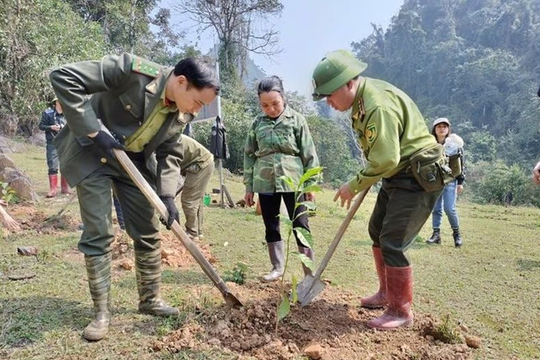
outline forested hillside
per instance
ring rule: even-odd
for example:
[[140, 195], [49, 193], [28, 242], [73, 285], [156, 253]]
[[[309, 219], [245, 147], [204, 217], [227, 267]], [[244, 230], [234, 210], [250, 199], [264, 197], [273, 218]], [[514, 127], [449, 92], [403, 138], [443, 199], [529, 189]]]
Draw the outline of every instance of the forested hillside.
[[[513, 192], [515, 203], [540, 205], [539, 189], [532, 187], [529, 177], [532, 167], [540, 158], [540, 99], [536, 94], [540, 85], [540, 1], [534, 0], [406, 0], [386, 30], [373, 24], [373, 34], [361, 39], [351, 30], [351, 47], [356, 56], [370, 64], [364, 75], [386, 80], [400, 87], [416, 101], [429, 122], [438, 117], [447, 117], [453, 122], [453, 130], [464, 138], [467, 163], [467, 195], [480, 202], [500, 203], [509, 190]], [[284, 5], [278, 0], [258, 1], [253, 0], [208, 2], [202, 0], [180, 1], [166, 8], [157, 0], [134, 1], [130, 0], [8, 0], [0, 2], [0, 14], [5, 21], [0, 23], [0, 133], [28, 136], [36, 132], [40, 114], [53, 96], [47, 75], [54, 66], [79, 60], [96, 59], [107, 53], [131, 52], [165, 65], [172, 65], [185, 55], [200, 55], [203, 50], [184, 44], [193, 44], [192, 39], [171, 27], [171, 14], [181, 12], [202, 25], [198, 31], [213, 31], [219, 41], [219, 59], [222, 75], [222, 106], [224, 121], [228, 129], [231, 158], [224, 163], [231, 172], [242, 171], [244, 138], [249, 124], [259, 110], [255, 91], [241, 82], [251, 50], [271, 54], [279, 39], [276, 31], [261, 32], [257, 24], [270, 24], [278, 22]], [[325, 182], [336, 185], [352, 176], [362, 164], [362, 158], [345, 114], [336, 116], [321, 102], [314, 104], [305, 96], [292, 92], [287, 94], [289, 103], [307, 116], [325, 172]], [[205, 144], [208, 140], [209, 125], [195, 127], [196, 138]], [[232, 22], [226, 22], [221, 13], [231, 14]], [[266, 39], [267, 48], [256, 41]], [[320, 49], [321, 54], [335, 49]], [[370, 21], [360, 16], [358, 21]]]
[[534, 0], [407, 0], [386, 31], [374, 25], [372, 36], [352, 43], [354, 53], [369, 64], [366, 75], [384, 79], [402, 88], [418, 103], [425, 116], [432, 120], [437, 117], [447, 117], [456, 125], [454, 130], [465, 138], [470, 161], [492, 161], [500, 158], [511, 164], [517, 163], [527, 167], [536, 162], [540, 155], [540, 98], [536, 95], [540, 84], [540, 1]]

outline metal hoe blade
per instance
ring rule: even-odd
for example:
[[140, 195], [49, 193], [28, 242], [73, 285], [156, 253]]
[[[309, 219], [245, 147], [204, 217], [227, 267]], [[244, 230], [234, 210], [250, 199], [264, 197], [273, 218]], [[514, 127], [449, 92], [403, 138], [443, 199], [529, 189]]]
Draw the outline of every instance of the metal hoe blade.
[[315, 278], [311, 275], [308, 275], [298, 284], [297, 289], [298, 301], [300, 302], [301, 306], [305, 306], [326, 288], [326, 284], [319, 279]]
[[334, 239], [314, 275], [307, 275], [304, 280], [297, 285], [297, 290], [298, 300], [303, 307], [314, 299], [317, 295], [323, 291], [326, 286], [320, 279], [323, 272], [327, 266], [346, 230], [351, 221], [367, 194], [370, 188], [369, 187], [362, 192], [354, 203], [340, 227]]

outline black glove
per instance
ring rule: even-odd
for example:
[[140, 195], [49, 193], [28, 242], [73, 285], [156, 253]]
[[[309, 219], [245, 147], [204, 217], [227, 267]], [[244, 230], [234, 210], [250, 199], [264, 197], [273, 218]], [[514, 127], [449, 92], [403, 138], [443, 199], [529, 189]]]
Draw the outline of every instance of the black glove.
[[122, 144], [105, 132], [100, 130], [96, 136], [92, 138], [90, 138], [100, 151], [110, 158], [114, 158], [112, 149], [124, 149]]
[[178, 223], [179, 221], [179, 212], [176, 206], [174, 199], [174, 197], [170, 196], [160, 196], [160, 198], [163, 202], [166, 208], [169, 215], [167, 221], [166, 221], [162, 218], [160, 218], [160, 220], [166, 227], [169, 230], [175, 219]]

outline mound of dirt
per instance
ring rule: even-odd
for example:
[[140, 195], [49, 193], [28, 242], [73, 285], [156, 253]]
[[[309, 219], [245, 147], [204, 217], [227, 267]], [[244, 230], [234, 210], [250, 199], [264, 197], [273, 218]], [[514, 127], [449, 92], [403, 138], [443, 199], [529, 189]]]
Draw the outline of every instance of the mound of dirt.
[[[163, 265], [175, 268], [189, 268], [195, 264], [195, 260], [179, 240], [171, 233], [160, 233], [162, 254], [161, 255]], [[133, 241], [124, 231], [118, 231], [115, 235], [115, 239], [112, 245], [112, 252], [113, 264], [116, 264], [119, 269], [130, 270], [133, 268]], [[199, 249], [208, 261], [213, 264], [217, 262], [216, 256], [212, 255], [208, 245], [199, 242], [197, 245]]]
[[186, 348], [194, 350], [224, 349], [240, 358], [249, 357], [260, 359], [292, 359], [302, 355], [309, 355], [313, 358], [330, 359], [436, 359], [444, 360], [468, 359], [473, 357], [473, 351], [464, 343], [454, 344], [443, 343], [426, 334], [431, 333], [437, 322], [429, 315], [415, 314], [415, 323], [412, 327], [388, 332], [369, 329], [365, 323], [376, 316], [380, 315], [382, 311], [368, 311], [357, 307], [360, 297], [346, 293], [342, 290], [328, 289], [305, 308], [292, 307], [291, 312], [279, 325], [277, 333], [275, 332], [276, 306], [279, 296], [277, 285], [251, 283], [244, 286], [229, 284], [231, 291], [241, 299], [249, 299], [243, 308], [233, 309], [224, 306], [208, 310], [198, 315], [196, 321], [188, 322], [181, 328], [153, 343], [152, 351], [166, 350], [174, 353]]
[[[189, 268], [196, 262], [183, 244], [176, 238], [174, 234], [168, 232], [166, 233], [161, 233], [160, 236], [162, 244], [162, 261], [164, 265], [177, 268]], [[211, 264], [215, 264], [217, 262], [217, 258], [212, 254], [208, 245], [199, 241], [196, 244], [199, 249], [204, 256]]]
[[57, 217], [47, 215], [40, 210], [37, 210], [32, 204], [22, 203], [21, 204], [11, 205], [8, 212], [20, 223], [22, 230], [36, 230], [38, 234], [43, 234], [54, 235], [63, 232], [77, 232], [80, 224], [80, 220], [65, 213]]

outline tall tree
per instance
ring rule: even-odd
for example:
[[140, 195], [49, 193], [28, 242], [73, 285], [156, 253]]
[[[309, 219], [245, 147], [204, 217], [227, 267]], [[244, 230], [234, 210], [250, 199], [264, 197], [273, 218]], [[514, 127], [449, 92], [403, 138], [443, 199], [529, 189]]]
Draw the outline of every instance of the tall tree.
[[226, 82], [235, 82], [245, 69], [246, 54], [252, 53], [272, 55], [278, 52], [278, 33], [272, 25], [266, 26], [262, 24], [269, 24], [268, 19], [281, 13], [283, 6], [279, 0], [181, 0], [174, 6], [180, 13], [193, 21], [197, 27], [197, 31], [201, 34], [209, 30], [213, 31], [219, 41], [219, 57], [222, 76], [222, 80]]
[[63, 2], [59, 0], [5, 0], [0, 3], [0, 12], [4, 17], [4, 21], [0, 22], [0, 130], [10, 133], [20, 130], [28, 134], [35, 130], [39, 115], [53, 95], [47, 76], [51, 67], [60, 64], [84, 59], [101, 57], [107, 49], [100, 26], [94, 22], [85, 22]]
[[[184, 35], [173, 30], [170, 25], [170, 9], [160, 8], [157, 0], [111, 0], [107, 1], [93, 0], [65, 0], [86, 22], [96, 22], [101, 25], [107, 41], [116, 52], [126, 51], [150, 58], [154, 56], [161, 57], [166, 56], [168, 47], [174, 47], [178, 45], [180, 40]], [[157, 26], [158, 32], [157, 37], [152, 30], [151, 25]]]
[[[398, 15], [393, 18], [390, 25], [384, 34], [375, 25], [372, 35], [351, 45], [356, 56], [370, 64], [365, 75], [384, 79], [401, 88], [414, 99], [426, 117], [430, 119], [442, 116], [450, 118], [454, 125], [469, 124], [473, 127], [462, 135], [468, 143], [478, 150], [484, 149], [489, 136], [501, 140], [488, 146], [495, 154], [488, 153], [485, 157], [479, 154], [471, 158], [482, 159], [502, 158], [510, 162], [530, 163], [540, 156], [538, 112], [540, 108], [540, 101], [533, 95], [539, 86], [537, 75], [540, 69], [540, 41], [540, 2], [536, 0], [406, 0]], [[518, 149], [512, 149], [509, 144], [514, 144]]]

